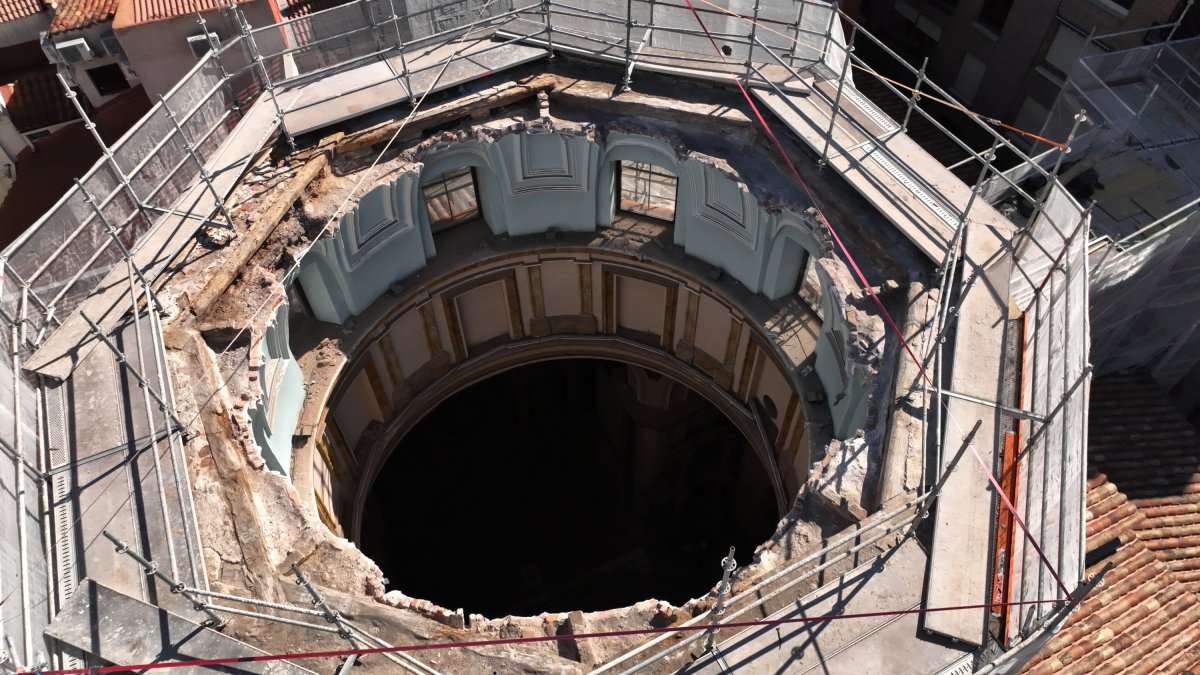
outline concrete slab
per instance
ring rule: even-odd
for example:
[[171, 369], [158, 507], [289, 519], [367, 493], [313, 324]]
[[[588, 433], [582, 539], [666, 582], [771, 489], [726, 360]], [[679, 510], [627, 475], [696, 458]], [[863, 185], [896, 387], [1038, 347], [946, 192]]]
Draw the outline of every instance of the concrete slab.
[[818, 155], [825, 152], [828, 139], [829, 165], [935, 263], [941, 264], [962, 214], [971, 202], [970, 220], [1000, 232], [1012, 233], [1013, 225], [984, 200], [971, 201], [971, 189], [908, 136], [900, 132], [898, 126], [851, 86], [844, 87], [835, 118], [832, 102], [836, 95], [836, 84], [814, 76], [804, 81], [806, 88], [821, 95], [788, 94], [784, 97], [773, 89], [755, 89], [753, 94]]
[[[182, 598], [152, 585], [135, 561], [115, 551], [113, 545], [100, 534], [105, 529], [125, 541], [145, 557], [159, 562], [163, 569], [185, 583], [196, 586], [204, 579], [185, 466], [164, 435], [165, 426], [155, 403], [150, 401], [152, 417], [148, 420], [143, 392], [105, 346], [88, 353], [62, 389], [66, 394], [68, 463], [62, 471], [70, 478], [67, 498], [74, 518], [70, 528], [55, 532], [56, 538], [72, 537], [76, 560], [68, 568], [128, 595], [175, 609], [185, 609], [189, 606]], [[131, 353], [131, 363], [153, 382], [158, 378], [150, 340], [148, 320], [142, 319], [144, 364], [136, 356], [135, 325], [128, 319], [114, 331], [118, 347]]]
[[[991, 585], [988, 576], [992, 543], [993, 497], [984, 468], [970, 449], [954, 468], [938, 496], [926, 602], [927, 607], [945, 607], [987, 603]], [[996, 256], [1002, 243], [995, 233], [974, 221], [967, 228], [964, 245], [964, 279], [979, 275], [960, 298], [954, 343], [954, 366], [948, 387], [953, 391], [993, 401], [1002, 399], [1005, 336], [1008, 314], [1008, 285], [1012, 270], [1011, 255]], [[1000, 438], [1000, 413], [993, 407], [951, 397], [947, 402], [942, 472], [958, 450], [958, 445], [977, 420], [983, 421], [974, 439], [974, 448], [989, 471], [994, 464], [994, 451]], [[987, 620], [985, 608], [966, 612], [942, 612], [925, 615], [924, 628], [970, 644], [982, 644]]]
[[[935, 672], [961, 658], [965, 652], [927, 639], [918, 627], [918, 615], [840, 619], [750, 629], [718, 644], [718, 656], [704, 656], [678, 673], [721, 675], [732, 673], [786, 673], [790, 675], [812, 672], [831, 674], [889, 673], [894, 674]], [[776, 619], [888, 611], [903, 611], [919, 608], [921, 599], [920, 588], [911, 581], [924, 573], [926, 557], [915, 539], [907, 540], [869, 564], [860, 567], [770, 617]]]
[[[548, 56], [544, 48], [506, 43], [487, 34], [455, 43], [407, 51], [402, 60], [398, 53], [342, 71], [336, 71], [318, 80], [301, 84], [290, 90], [296, 96], [284, 117], [284, 124], [291, 133], [299, 135], [413, 98], [407, 88], [403, 72], [406, 64], [411, 74], [409, 80], [417, 98], [432, 86], [434, 92], [450, 88], [500, 70], [517, 66]], [[452, 56], [456, 58], [441, 74], [441, 63]]]
[[[242, 642], [92, 581], [88, 580], [46, 629], [47, 635], [112, 664], [138, 663], [149, 654], [156, 654], [155, 663], [204, 658], [261, 656], [266, 653]], [[170, 672], [194, 675], [217, 672], [228, 673], [274, 675], [311, 675], [312, 671], [285, 661], [237, 664], [209, 668], [201, 667], [173, 667]], [[159, 672], [147, 670], [130, 672]]]

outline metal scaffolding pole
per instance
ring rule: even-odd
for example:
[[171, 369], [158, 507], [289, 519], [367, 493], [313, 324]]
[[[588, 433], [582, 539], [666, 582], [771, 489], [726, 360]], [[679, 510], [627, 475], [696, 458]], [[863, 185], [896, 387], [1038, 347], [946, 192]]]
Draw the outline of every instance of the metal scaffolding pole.
[[748, 49], [743, 80], [748, 82], [751, 74], [754, 70], [753, 61], [754, 49], [757, 42], [757, 31], [761, 0], [755, 0], [753, 11], [753, 16], [748, 37]]
[[633, 67], [632, 29], [633, 25], [632, 10], [633, 0], [626, 0], [626, 7], [625, 33], [624, 52], [625, 61], [624, 74], [620, 87], [621, 91], [628, 91], [630, 87], [631, 83]]
[[[33, 653], [31, 610], [29, 600], [28, 571], [28, 544], [27, 521], [25, 514], [25, 473], [23, 465], [26, 461], [21, 423], [22, 411], [20, 352], [20, 345], [27, 317], [28, 285], [22, 289], [21, 306], [18, 321], [12, 324], [11, 346], [13, 401], [13, 443], [16, 456], [13, 461], [15, 477], [15, 501], [17, 520], [18, 558], [19, 573], [18, 580], [21, 603], [20, 609], [23, 634], [24, 661], [28, 662]], [[16, 662], [15, 654], [12, 661]]]
[[907, 133], [908, 127], [912, 113], [920, 100], [920, 88], [926, 76], [926, 71], [929, 59], [925, 57], [918, 72], [916, 83], [911, 93], [901, 127], [901, 131]]
[[100, 135], [94, 123], [78, 100], [78, 96], [70, 86], [65, 77], [60, 72], [57, 77], [66, 92], [66, 96], [71, 102], [82, 119], [84, 126], [91, 134], [101, 149], [103, 155], [114, 171], [122, 185], [129, 193], [140, 211], [145, 208], [141, 198], [133, 189], [128, 177], [117, 162], [110, 148]]
[[104, 331], [88, 316], [80, 310], [80, 315], [89, 326], [91, 332], [99, 338], [113, 353], [117, 359], [130, 373], [149, 394], [180, 430], [187, 428], [169, 408], [158, 392], [153, 389], [140, 371], [130, 364], [125, 354], [121, 352]]
[[[230, 75], [225, 69], [219, 57], [220, 43], [216, 34], [207, 30], [206, 21], [202, 13], [197, 11], [197, 22], [202, 32], [205, 36], [209, 44], [210, 52], [218, 69], [222, 77], [222, 82], [226, 82], [230, 79]], [[234, 100], [234, 107], [237, 108], [237, 102]]]
[[[727, 556], [721, 560], [722, 578], [717, 589], [717, 597], [710, 621], [714, 624], [718, 623], [724, 612], [726, 596], [731, 591], [730, 575], [737, 567], [735, 556], [735, 547], [731, 546]], [[706, 636], [704, 652], [713, 652], [715, 647], [716, 627], [710, 627], [706, 632]]]
[[[1071, 152], [1070, 146], [1076, 137], [1079, 127], [1088, 120], [1085, 110], [1081, 110], [1074, 117], [1073, 125], [1064, 144], [1059, 150], [1053, 169], [1049, 174], [1050, 179], [1046, 184], [1025, 227], [1020, 231], [1031, 237], [1028, 233], [1044, 210], [1045, 205], [1052, 193], [1054, 186], [1058, 184], [1057, 177], [1066, 155]], [[1058, 233], [1062, 238], [1062, 232]]]
[[250, 25], [234, 0], [229, 0], [228, 6], [239, 26], [242, 37], [246, 40], [246, 44], [250, 51], [251, 58], [257, 67], [259, 75], [276, 111], [278, 123], [291, 149], [295, 151], [296, 147], [295, 140], [285, 124], [284, 113], [278, 101], [277, 93], [269, 73], [265, 66], [263, 58], [257, 47]]
[[160, 570], [158, 564], [147, 559], [131, 549], [128, 545], [104, 529], [101, 533], [114, 544], [117, 552], [127, 555], [143, 567], [147, 575], [155, 576], [165, 582], [172, 593], [177, 594], [192, 602], [194, 610], [202, 612], [209, 617], [202, 625], [216, 629], [223, 628], [226, 624], [226, 620], [211, 609], [209, 605], [188, 590], [186, 586]]
[[198, 167], [200, 177], [206, 185], [216, 201], [216, 209], [222, 213], [226, 220], [226, 227], [231, 230], [234, 226], [234, 222], [224, 203], [224, 199], [217, 190], [212, 180], [212, 175], [208, 172], [204, 163], [198, 154], [191, 139], [173, 111], [169, 107], [165, 99], [160, 94], [159, 99], [165, 116], [171, 121], [175, 130], [182, 138], [189, 154]]
[[[145, 417], [147, 426], [147, 433], [152, 434], [151, 453], [160, 509], [161, 511], [171, 573], [174, 578], [179, 576], [170, 511], [167, 501], [158, 449], [158, 441], [154, 434], [156, 427], [147, 387], [141, 387]], [[136, 272], [131, 256], [126, 256], [126, 261], [128, 272], [128, 284], [135, 330], [135, 348], [137, 352], [138, 368], [144, 372], [146, 368], [143, 343], [142, 328], [134, 279]], [[147, 313], [156, 311], [152, 303], [147, 302]], [[169, 432], [170, 421], [165, 420]]]
[[552, 22], [551, 0], [542, 0], [542, 5], [547, 35], [547, 49], [548, 57], [554, 59], [553, 31]]
[[[826, 136], [821, 158], [818, 163], [822, 167], [829, 164], [829, 150], [839, 111], [841, 98], [851, 59], [851, 54], [854, 48], [854, 42], [857, 32], [857, 26], [853, 26], [845, 51], [845, 56], [833, 104], [829, 126]], [[826, 46], [827, 50], [833, 40], [829, 40]]]
[[410, 103], [415, 103], [415, 99], [409, 70], [404, 49], [405, 45], [400, 28], [400, 23], [401, 17], [396, 13], [395, 0], [388, 0], [391, 13], [391, 19], [396, 34], [397, 48], [401, 62], [404, 84]]

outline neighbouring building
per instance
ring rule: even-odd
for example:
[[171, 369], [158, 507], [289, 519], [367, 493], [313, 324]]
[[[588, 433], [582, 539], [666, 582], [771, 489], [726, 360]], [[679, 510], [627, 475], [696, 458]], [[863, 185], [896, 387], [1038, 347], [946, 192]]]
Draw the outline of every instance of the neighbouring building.
[[[1126, 31], [1173, 23], [1189, 3], [1185, 0], [1065, 0], [1061, 3], [1038, 0], [894, 0], [863, 4], [862, 23], [917, 67], [928, 56], [928, 76], [937, 81], [951, 85], [951, 91], [977, 112], [1035, 131], [1040, 128], [1074, 64], [1086, 49], [1092, 53], [1130, 48], [1163, 37], [1141, 31], [1131, 35], [1122, 35]], [[1105, 39], [1088, 45], [1088, 35], [1106, 35]]]
[[[222, 44], [240, 33], [240, 29], [225, 9], [227, 3], [220, 0], [170, 0], [163, 2], [148, 0], [121, 0], [113, 21], [113, 27], [128, 58], [151, 99], [168, 92], [214, 44]], [[238, 3], [242, 13], [251, 26], [267, 26], [283, 20], [273, 0], [248, 0]], [[258, 39], [272, 45], [281, 43], [281, 37], [272, 42], [269, 35], [259, 35]], [[203, 15], [205, 22], [202, 28], [197, 15]]]

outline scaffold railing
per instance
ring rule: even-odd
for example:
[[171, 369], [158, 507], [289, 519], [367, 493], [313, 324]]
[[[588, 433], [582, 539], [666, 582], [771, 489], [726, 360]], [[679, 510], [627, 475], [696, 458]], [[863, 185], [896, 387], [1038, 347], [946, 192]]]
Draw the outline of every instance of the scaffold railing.
[[[51, 540], [48, 450], [40, 433], [43, 383], [20, 366], [112, 271], [128, 266], [130, 308], [155, 306], [152, 290], [162, 267], [138, 268], [129, 258], [162, 218], [180, 213], [178, 199], [201, 182], [215, 202], [210, 212], [189, 215], [199, 226], [232, 227], [224, 205], [233, 182], [218, 183], [206, 161], [228, 140], [252, 106], [270, 106], [280, 132], [292, 143], [286, 116], [318, 105], [329, 98], [295, 98], [285, 94], [366, 64], [387, 64], [386, 80], [401, 84], [409, 99], [445, 62], [464, 63], [516, 43], [607, 61], [622, 68], [626, 87], [638, 73], [663, 73], [725, 81], [741, 79], [752, 87], [795, 88], [817, 76], [834, 82], [839, 94], [854, 87], [855, 78], [877, 78], [902, 112], [890, 115], [865, 97], [860, 102], [888, 118], [901, 133], [919, 115], [951, 139], [964, 153], [954, 168], [970, 166], [981, 176], [975, 191], [993, 203], [1006, 202], [1035, 231], [1041, 215], [1055, 210], [1060, 191], [1053, 166], [1040, 164], [989, 119], [972, 114], [950, 94], [829, 3], [809, 0], [753, 4], [753, 13], [739, 14], [711, 2], [699, 0], [695, 10], [712, 19], [713, 36], [727, 51], [731, 65], [713, 60], [707, 38], [695, 25], [689, 6], [668, 0], [604, 0], [586, 5], [558, 0], [460, 0], [444, 3], [403, 3], [413, 10], [400, 14], [396, 0], [354, 0], [347, 4], [268, 26], [251, 28], [238, 16], [243, 33], [208, 53], [117, 142], [104, 148], [104, 155], [54, 207], [1, 253], [0, 316], [8, 325], [3, 362], [13, 386], [0, 388], [0, 450], [9, 461], [0, 462], [0, 477], [17, 499], [2, 499], [5, 522], [22, 522], [21, 546], [5, 547], [0, 560], [0, 595], [14, 582], [21, 587], [20, 602], [6, 603], [1, 627], [7, 635], [19, 635], [20, 655], [7, 654], [10, 662], [31, 665], [38, 661], [33, 644], [54, 607], [34, 586], [53, 596], [52, 574], [41, 581], [31, 568], [47, 568], [49, 546], [30, 546], [31, 531]], [[109, 345], [134, 378], [143, 381], [146, 411], [159, 404], [164, 442], [175, 448], [181, 441], [178, 421], [170, 419], [170, 383], [145, 381], [136, 364], [159, 355], [162, 337], [154, 310], [148, 312], [146, 340], [130, 358]], [[1050, 280], [1042, 288], [1026, 280], [1036, 311], [1060, 312], [1058, 263], [1042, 267]], [[963, 139], [931, 112], [931, 105], [956, 107], [987, 140], [982, 148]], [[905, 77], [886, 77], [854, 51], [854, 40], [869, 40]], [[996, 152], [1002, 151], [1046, 185], [1039, 191], [995, 169]], [[1079, 410], [1081, 388], [1076, 385], [1038, 404], [1041, 413], [1053, 418], [1057, 406]], [[1071, 239], [1056, 226], [1059, 251], [1066, 251], [1067, 288], [1075, 289], [1081, 264]], [[452, 49], [432, 60], [420, 58], [467, 36], [488, 43], [468, 53]], [[1055, 260], [1049, 241], [1034, 231], [1024, 249]], [[109, 327], [88, 318], [91, 332], [102, 342]], [[1031, 253], [1019, 268], [1031, 279], [1036, 266]], [[956, 216], [960, 224], [969, 219], [972, 200]], [[196, 575], [191, 590], [205, 590], [205, 582]], [[368, 79], [360, 89], [380, 84]]]

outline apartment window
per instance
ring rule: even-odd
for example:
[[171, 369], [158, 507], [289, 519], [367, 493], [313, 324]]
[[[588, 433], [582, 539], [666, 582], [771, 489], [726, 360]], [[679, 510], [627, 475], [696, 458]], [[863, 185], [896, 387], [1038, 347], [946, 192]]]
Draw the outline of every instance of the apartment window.
[[968, 54], [964, 58], [954, 86], [956, 92], [968, 101], [974, 100], [986, 69], [984, 62], [972, 55]]
[[620, 210], [647, 216], [667, 222], [674, 222], [678, 180], [676, 175], [659, 166], [641, 162], [620, 162], [620, 195], [618, 207]]
[[475, 218], [479, 216], [480, 210], [473, 167], [465, 167], [443, 173], [422, 186], [432, 232], [436, 233]]
[[996, 33], [1000, 33], [1004, 26], [1013, 4], [1013, 0], [985, 0], [979, 16], [979, 21], [982, 25]]
[[89, 69], [86, 72], [99, 94], [105, 96], [131, 88], [120, 66], [116, 63], [106, 65]]
[[1045, 57], [1046, 64], [1050, 66], [1063, 78], [1069, 75], [1082, 56], [1103, 53], [1102, 49], [1094, 43], [1089, 43], [1086, 35], [1063, 23], [1059, 23], [1054, 37]]

